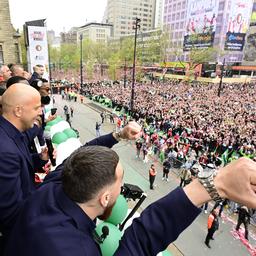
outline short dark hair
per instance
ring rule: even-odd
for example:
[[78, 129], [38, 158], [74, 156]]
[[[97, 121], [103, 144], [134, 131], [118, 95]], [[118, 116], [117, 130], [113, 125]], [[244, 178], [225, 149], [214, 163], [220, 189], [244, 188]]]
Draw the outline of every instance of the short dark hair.
[[78, 149], [70, 155], [64, 164], [64, 169], [62, 173], [62, 181], [63, 189], [66, 195], [72, 200], [78, 203], [84, 203], [90, 200], [103, 188], [108, 185], [113, 184], [116, 180], [116, 168], [119, 161], [119, 158], [116, 152], [108, 148], [100, 146], [86, 146]]
[[18, 83], [22, 81], [27, 81], [27, 84], [29, 84], [26, 78], [19, 76], [14, 76], [10, 78], [9, 78], [6, 83], [6, 88], [8, 88], [12, 85], [16, 83]]
[[48, 80], [44, 78], [40, 78], [39, 80], [40, 80], [44, 83], [48, 83]]

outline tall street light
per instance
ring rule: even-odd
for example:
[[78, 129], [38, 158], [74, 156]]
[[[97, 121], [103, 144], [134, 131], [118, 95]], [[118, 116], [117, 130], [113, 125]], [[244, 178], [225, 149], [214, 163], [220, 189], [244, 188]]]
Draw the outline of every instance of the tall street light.
[[221, 70], [221, 74], [218, 90], [218, 97], [220, 97], [220, 95], [222, 88], [222, 80], [224, 71], [225, 63], [225, 57], [224, 59]]
[[134, 47], [133, 63], [133, 67], [132, 80], [131, 99], [131, 111], [133, 111], [134, 107], [134, 93], [135, 77], [135, 72], [136, 56], [136, 52], [137, 36], [137, 32], [138, 28], [140, 28], [139, 22], [140, 24], [141, 19], [137, 18], [136, 17], [135, 22], [133, 29], [135, 29]]
[[125, 57], [124, 68], [124, 88], [126, 88], [127, 72], [126, 74], [127, 68], [126, 63], [126, 59]]
[[80, 40], [80, 78], [81, 78], [80, 82], [80, 86], [82, 87], [83, 81], [83, 44], [82, 46], [83, 40], [83, 34], [80, 34], [80, 38], [79, 36]]

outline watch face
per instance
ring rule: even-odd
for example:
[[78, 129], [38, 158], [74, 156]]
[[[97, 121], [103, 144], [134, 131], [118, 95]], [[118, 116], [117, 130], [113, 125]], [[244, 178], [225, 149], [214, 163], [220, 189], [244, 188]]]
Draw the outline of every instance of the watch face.
[[212, 172], [208, 171], [200, 171], [198, 174], [198, 178], [207, 178], [211, 176], [212, 174]]

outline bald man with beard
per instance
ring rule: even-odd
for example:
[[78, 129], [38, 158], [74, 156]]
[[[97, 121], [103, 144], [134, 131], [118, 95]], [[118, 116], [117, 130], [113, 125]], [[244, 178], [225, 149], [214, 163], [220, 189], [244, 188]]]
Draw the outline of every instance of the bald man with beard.
[[43, 154], [30, 154], [28, 147], [28, 140], [24, 133], [35, 125], [34, 124], [42, 111], [41, 106], [41, 98], [39, 92], [30, 86], [25, 84], [17, 83], [8, 88], [2, 96], [2, 116], [0, 116], [0, 172], [0, 230], [5, 238], [13, 224], [18, 213], [21, 205], [26, 198], [35, 190], [34, 181], [34, 166], [44, 166], [48, 159], [48, 154], [44, 152]]

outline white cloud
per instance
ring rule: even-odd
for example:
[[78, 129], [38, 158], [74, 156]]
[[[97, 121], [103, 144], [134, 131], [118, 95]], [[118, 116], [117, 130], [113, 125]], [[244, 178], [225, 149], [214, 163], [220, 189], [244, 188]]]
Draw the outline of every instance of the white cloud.
[[70, 0], [72, 1], [64, 0], [44, 0], [40, 1], [30, 0], [9, 0], [11, 19], [13, 25], [17, 30], [17, 28], [22, 29], [23, 24], [27, 21], [47, 18], [47, 28], [55, 30], [58, 33], [64, 30], [67, 31], [72, 27], [77, 26], [81, 26], [89, 22], [94, 21], [101, 22], [103, 17], [105, 8], [108, 0]]

